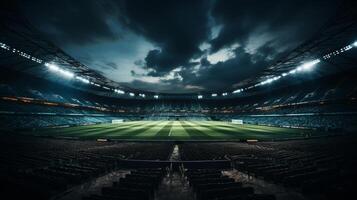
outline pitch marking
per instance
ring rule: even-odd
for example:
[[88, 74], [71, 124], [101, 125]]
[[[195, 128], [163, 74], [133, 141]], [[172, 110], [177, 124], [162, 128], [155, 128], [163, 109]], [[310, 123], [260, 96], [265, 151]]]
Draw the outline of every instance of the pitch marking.
[[172, 127], [171, 126], [170, 131], [168, 136], [171, 136], [172, 131]]

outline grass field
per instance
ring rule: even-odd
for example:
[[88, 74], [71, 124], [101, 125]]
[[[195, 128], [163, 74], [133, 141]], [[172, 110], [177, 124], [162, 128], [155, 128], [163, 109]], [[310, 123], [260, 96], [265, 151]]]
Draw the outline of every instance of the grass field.
[[316, 136], [321, 135], [321, 132], [307, 130], [284, 128], [243, 124], [245, 125], [239, 125], [226, 122], [212, 121], [132, 121], [119, 124], [104, 124], [81, 126], [61, 128], [51, 128], [41, 129], [30, 133], [35, 135], [42, 136], [71, 137], [77, 137], [83, 139], [95, 139], [99, 138], [116, 139], [151, 140], [239, 140], [252, 139], [265, 140], [289, 138], [296, 138], [305, 137], [307, 133], [312, 136]]

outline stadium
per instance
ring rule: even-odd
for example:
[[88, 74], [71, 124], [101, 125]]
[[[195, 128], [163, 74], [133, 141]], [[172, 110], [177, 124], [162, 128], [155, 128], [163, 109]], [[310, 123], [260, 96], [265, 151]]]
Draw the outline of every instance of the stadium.
[[5, 1], [0, 2], [0, 165], [1, 195], [3, 199], [77, 200], [329, 200], [353, 198], [356, 177], [357, 135], [357, 3], [353, 1], [247, 1], [130, 1], [122, 0], [94, 1]]

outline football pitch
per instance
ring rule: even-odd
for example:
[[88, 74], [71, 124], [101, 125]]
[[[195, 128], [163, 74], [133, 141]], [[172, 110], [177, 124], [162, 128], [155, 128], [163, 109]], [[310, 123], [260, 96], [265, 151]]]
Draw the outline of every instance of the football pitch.
[[285, 128], [265, 126], [245, 124], [244, 125], [234, 124], [229, 122], [213, 121], [131, 121], [117, 124], [101, 124], [81, 126], [60, 128], [46, 128], [31, 132], [32, 135], [58, 137], [68, 137], [84, 139], [112, 139], [135, 140], [245, 140], [250, 139], [265, 140], [282, 139], [303, 138], [307, 136], [317, 136], [322, 134], [320, 132], [309, 130]]

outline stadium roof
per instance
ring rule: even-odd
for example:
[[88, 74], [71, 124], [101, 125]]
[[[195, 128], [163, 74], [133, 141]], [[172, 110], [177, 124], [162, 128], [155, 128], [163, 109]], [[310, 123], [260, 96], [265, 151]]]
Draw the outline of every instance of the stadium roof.
[[[321, 28], [317, 31], [315, 35], [293, 50], [284, 57], [278, 60], [267, 68], [260, 74], [247, 80], [245, 84], [252, 84], [263, 81], [275, 75], [279, 75], [283, 73], [286, 73], [305, 62], [319, 58], [323, 59], [325, 55], [330, 53], [334, 54], [333, 52], [353, 43], [357, 37], [357, 20], [356, 3], [343, 5], [333, 17]], [[357, 62], [354, 58], [343, 56], [344, 61], [338, 60], [333, 60], [325, 61], [333, 65], [342, 65], [350, 67], [356, 66]]]
[[74, 73], [82, 76], [98, 84], [116, 88], [124, 88], [121, 85], [107, 78], [83, 64], [66, 53], [61, 49], [48, 40], [38, 31], [29, 22], [18, 10], [16, 3], [11, 4], [7, 2], [6, 6], [2, 6], [0, 17], [2, 29], [0, 35], [0, 41], [13, 49], [14, 48], [31, 56], [40, 59], [41, 63], [33, 62], [27, 60], [19, 59], [19, 52], [10, 54], [1, 54], [1, 65], [11, 65], [11, 68], [15, 68], [22, 71], [32, 71], [28, 69], [34, 68], [37, 69], [32, 73], [37, 73], [44, 70], [44, 63], [54, 63]]

